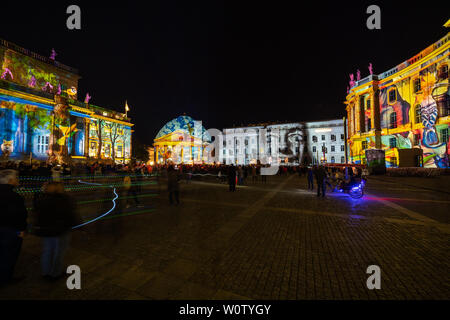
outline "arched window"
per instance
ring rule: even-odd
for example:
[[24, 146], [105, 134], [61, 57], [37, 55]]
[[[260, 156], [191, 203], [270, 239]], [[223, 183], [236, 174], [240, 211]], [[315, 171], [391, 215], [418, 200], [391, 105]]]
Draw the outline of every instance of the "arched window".
[[421, 106], [419, 103], [417, 106], [416, 104], [415, 111], [415, 122], [416, 124], [421, 123]]
[[390, 122], [389, 127], [390, 129], [395, 128], [397, 128], [397, 117], [396, 112], [392, 112], [390, 116]]
[[333, 155], [331, 158], [331, 163], [334, 163], [335, 162], [335, 158]]
[[313, 136], [312, 139], [313, 142], [317, 142], [317, 136]]

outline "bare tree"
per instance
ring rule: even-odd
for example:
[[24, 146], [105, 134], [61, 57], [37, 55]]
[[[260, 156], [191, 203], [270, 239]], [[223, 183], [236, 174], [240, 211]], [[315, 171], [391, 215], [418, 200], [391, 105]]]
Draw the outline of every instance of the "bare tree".
[[101, 119], [97, 119], [96, 124], [96, 128], [95, 133], [98, 140], [97, 151], [97, 158], [100, 159], [101, 159], [102, 141], [102, 132], [105, 125], [105, 121]]
[[113, 122], [105, 122], [104, 126], [107, 130], [106, 131], [107, 135], [110, 139], [111, 145], [112, 150], [111, 155], [112, 160], [115, 161], [115, 146], [117, 141], [120, 136], [119, 132], [122, 128], [122, 126], [117, 123]]

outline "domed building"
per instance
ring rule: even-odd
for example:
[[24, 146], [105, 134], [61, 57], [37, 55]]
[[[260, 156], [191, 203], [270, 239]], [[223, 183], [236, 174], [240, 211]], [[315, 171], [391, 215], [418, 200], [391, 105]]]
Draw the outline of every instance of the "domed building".
[[202, 163], [207, 159], [206, 154], [204, 154], [205, 147], [212, 141], [210, 136], [202, 125], [201, 121], [197, 121], [190, 117], [185, 115], [182, 115], [166, 123], [160, 130], [154, 140], [154, 144], [155, 162], [158, 164], [165, 164], [168, 162], [172, 162], [176, 164], [185, 163], [189, 163], [193, 164]]

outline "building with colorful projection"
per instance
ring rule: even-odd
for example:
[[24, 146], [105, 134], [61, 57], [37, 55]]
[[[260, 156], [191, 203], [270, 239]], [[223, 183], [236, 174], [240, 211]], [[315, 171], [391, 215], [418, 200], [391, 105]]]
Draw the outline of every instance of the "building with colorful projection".
[[80, 77], [77, 70], [55, 61], [56, 53], [53, 51], [49, 59], [6, 41], [0, 39], [0, 67], [1, 71], [0, 86], [0, 158], [14, 160], [31, 159], [46, 160], [58, 162], [69, 162], [76, 159], [110, 159], [116, 162], [125, 162], [130, 161], [132, 125], [128, 117], [124, 114], [102, 108], [89, 103], [89, 94], [83, 102], [77, 100], [78, 81]]
[[192, 118], [186, 115], [182, 115], [166, 123], [160, 130], [154, 140], [154, 148], [155, 160], [157, 164], [165, 164], [169, 162], [178, 164], [179, 163], [197, 164], [207, 162], [207, 156], [204, 151], [206, 147], [212, 139], [203, 126], [201, 121], [196, 121]]
[[370, 75], [360, 80], [359, 71], [356, 82], [350, 74], [351, 81], [346, 100], [349, 161], [353, 163], [366, 163], [367, 150], [379, 150], [384, 155], [386, 167], [419, 166], [437, 168], [449, 168], [449, 135], [450, 113], [449, 69], [450, 32], [448, 34], [416, 55], [391, 69], [379, 74], [373, 74], [371, 64], [369, 68]]

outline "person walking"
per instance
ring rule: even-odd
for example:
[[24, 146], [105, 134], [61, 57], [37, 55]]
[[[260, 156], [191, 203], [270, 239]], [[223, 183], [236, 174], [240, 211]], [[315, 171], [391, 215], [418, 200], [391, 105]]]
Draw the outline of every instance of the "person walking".
[[19, 185], [16, 170], [2, 170], [0, 173], [0, 201], [1, 205], [0, 216], [0, 286], [6, 285], [22, 279], [13, 279], [14, 269], [21, 249], [24, 233], [27, 227], [27, 211], [22, 196], [13, 191], [13, 188]]
[[175, 199], [176, 204], [178, 207], [179, 203], [179, 176], [173, 165], [169, 165], [167, 172], [168, 179], [168, 183], [169, 201], [171, 206], [173, 203], [173, 196]]
[[314, 177], [313, 168], [309, 167], [308, 166], [307, 172], [308, 188], [308, 190], [313, 190], [314, 188]]
[[63, 263], [64, 257], [68, 249], [70, 241], [72, 227], [80, 224], [81, 220], [76, 212], [75, 203], [71, 196], [65, 193], [63, 184], [58, 182], [50, 182], [44, 187], [44, 191], [36, 201], [35, 204], [36, 224], [33, 229], [37, 236], [42, 238], [42, 245], [41, 266], [43, 278], [47, 280], [56, 280], [65, 275]]

